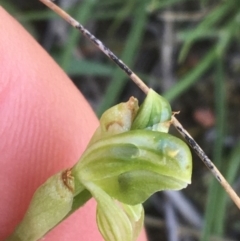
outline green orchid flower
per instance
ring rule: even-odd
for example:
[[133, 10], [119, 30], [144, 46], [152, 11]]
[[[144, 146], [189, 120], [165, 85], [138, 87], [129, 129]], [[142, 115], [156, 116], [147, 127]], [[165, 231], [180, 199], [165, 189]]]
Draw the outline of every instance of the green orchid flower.
[[179, 190], [186, 187], [191, 181], [192, 165], [191, 153], [187, 145], [179, 139], [167, 133], [171, 122], [172, 111], [168, 102], [151, 89], [139, 109], [137, 99], [131, 97], [128, 102], [119, 104], [107, 110], [100, 119], [100, 125], [90, 141], [87, 148], [80, 159], [72, 168], [59, 173], [52, 177], [38, 189], [34, 195], [32, 202], [23, 220], [14, 233], [8, 240], [15, 240], [34, 241], [44, 236], [47, 232], [93, 197], [97, 202], [97, 222], [99, 230], [106, 241], [132, 241], [136, 240], [143, 226], [144, 213], [142, 203], [154, 193], [163, 190]]

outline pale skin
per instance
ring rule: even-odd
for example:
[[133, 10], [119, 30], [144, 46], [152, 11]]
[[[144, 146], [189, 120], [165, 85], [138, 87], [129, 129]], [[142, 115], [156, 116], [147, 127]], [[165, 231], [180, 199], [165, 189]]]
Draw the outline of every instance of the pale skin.
[[[1, 195], [0, 202], [0, 240], [4, 240], [21, 220], [33, 194], [37, 187], [44, 182], [47, 178], [60, 170], [70, 167], [79, 159], [93, 133], [98, 125], [98, 120], [85, 99], [61, 69], [27, 32], [11, 17], [0, 6], [0, 126], [0, 151], [1, 155], [0, 184]], [[104, 241], [98, 231], [95, 219], [96, 203], [92, 200], [45, 236], [45, 241], [81, 240], [86, 241]], [[138, 241], [146, 241], [144, 231]]]

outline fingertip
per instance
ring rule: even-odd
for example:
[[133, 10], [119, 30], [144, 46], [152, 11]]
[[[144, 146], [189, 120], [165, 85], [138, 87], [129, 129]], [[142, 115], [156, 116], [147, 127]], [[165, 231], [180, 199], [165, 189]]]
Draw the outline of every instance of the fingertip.
[[[0, 99], [0, 114], [1, 118], [0, 133], [1, 140], [0, 145], [1, 158], [0, 183], [1, 196], [0, 203], [0, 230], [0, 239], [2, 240], [11, 233], [26, 211], [32, 196], [37, 187], [45, 181], [48, 177], [61, 170], [72, 166], [80, 157], [98, 124], [97, 119], [87, 102], [64, 73], [58, 66], [39, 45], [4, 9], [0, 8]], [[89, 223], [89, 231], [95, 224], [95, 212], [91, 209], [87, 216], [78, 217]], [[67, 232], [75, 233], [72, 227], [64, 224], [59, 234]], [[81, 228], [85, 232], [85, 226]]]

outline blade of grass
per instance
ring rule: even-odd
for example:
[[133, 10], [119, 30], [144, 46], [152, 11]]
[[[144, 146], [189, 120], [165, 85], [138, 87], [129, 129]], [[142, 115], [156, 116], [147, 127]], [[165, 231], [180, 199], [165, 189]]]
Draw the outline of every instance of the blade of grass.
[[190, 48], [194, 41], [196, 41], [202, 35], [204, 35], [205, 31], [207, 31], [224, 18], [231, 10], [235, 8], [236, 1], [232, 0], [233, 1], [229, 0], [229, 1], [224, 2], [209, 13], [205, 18], [197, 27], [192, 33], [184, 44], [184, 45], [181, 50], [179, 57], [179, 62], [182, 62], [185, 58]]
[[8, 11], [11, 15], [15, 15], [15, 16], [22, 13], [21, 12], [14, 4], [13, 4], [8, 1], [1, 1], [0, 7], [1, 6]]
[[206, 72], [209, 68], [211, 68], [216, 58], [216, 50], [215, 48], [211, 50], [210, 50], [206, 55], [193, 70], [192, 70], [179, 80], [177, 84], [176, 84], [168, 91], [164, 94], [164, 97], [171, 101], [177, 97], [182, 94], [196, 82], [199, 80], [200, 76]]
[[[223, 150], [226, 128], [226, 95], [225, 74], [224, 70], [223, 55], [219, 56], [219, 57], [216, 62], [216, 75], [214, 87], [215, 91], [216, 116], [217, 118], [216, 126], [217, 134], [216, 136], [217, 140], [215, 143], [214, 148], [214, 161], [219, 167], [223, 172]], [[216, 213], [217, 215], [222, 202], [222, 197], [226, 194], [224, 190], [222, 189], [220, 185], [217, 185], [217, 194], [215, 198], [215, 210], [213, 232], [220, 236], [222, 236], [224, 232], [224, 227], [221, 225], [224, 224], [224, 220], [220, 220], [220, 216], [219, 218], [218, 214], [216, 219]]]
[[167, 0], [163, 1], [163, 0], [161, 1], [157, 0], [153, 0], [148, 4], [147, 9], [149, 11], [156, 11], [161, 9], [167, 7], [171, 6], [179, 2], [183, 3], [187, 0]]
[[[236, 29], [235, 16], [232, 17], [226, 25], [223, 31], [225, 31], [223, 34], [216, 47], [216, 51], [218, 56], [217, 65], [217, 77], [215, 83], [216, 97], [215, 97], [217, 116], [217, 139], [214, 150], [214, 156], [215, 164], [221, 166], [220, 162], [222, 158], [222, 149], [224, 134], [226, 116], [225, 109], [226, 111], [225, 101], [225, 97], [224, 88], [225, 90], [224, 81], [223, 64], [222, 62], [223, 56], [232, 37]], [[209, 190], [209, 201], [206, 210], [206, 219], [205, 228], [203, 234], [203, 240], [206, 240], [209, 236], [212, 232], [213, 233], [223, 237], [224, 232], [226, 212], [226, 206], [227, 196], [226, 194], [215, 181], [213, 181]], [[227, 179], [232, 176], [228, 174]], [[217, 218], [215, 217], [217, 213]]]
[[102, 0], [101, 3], [101, 5], [100, 6], [104, 8], [111, 6], [114, 7], [117, 5], [115, 4], [123, 4], [121, 3], [126, 2], [126, 0]]
[[[215, 229], [216, 233], [223, 235], [225, 230], [226, 222], [227, 208], [230, 200], [228, 195], [224, 192], [220, 192], [218, 196], [219, 203], [218, 201], [217, 219], [215, 221]], [[239, 141], [231, 153], [229, 157], [230, 158], [224, 158], [229, 162], [226, 169], [225, 174], [226, 172], [226, 178], [229, 182], [232, 185], [236, 177], [240, 167], [240, 141]]]
[[[228, 22], [222, 31], [223, 31], [222, 37], [219, 41], [219, 43], [217, 47], [217, 53], [220, 58], [224, 55], [231, 41], [235, 35], [236, 31], [239, 27], [239, 23], [236, 21], [238, 14], [238, 13], [232, 17]], [[214, 229], [217, 234], [223, 235], [225, 226], [227, 202], [228, 200], [226, 193], [220, 191], [218, 197], [218, 210], [217, 208], [218, 217], [215, 221], [215, 227]], [[232, 184], [235, 178], [237, 171], [239, 168], [240, 162], [236, 163], [236, 160], [240, 161], [239, 160], [239, 156], [237, 159], [236, 153], [238, 153], [236, 149], [235, 148], [231, 155], [228, 167], [225, 172], [227, 180]]]
[[[198, 80], [198, 78], [212, 66], [217, 56], [223, 56], [223, 55], [231, 41], [239, 26], [238, 22], [236, 21], [237, 17], [237, 15], [233, 15], [233, 16], [228, 22], [224, 28], [222, 34], [217, 35], [219, 36], [219, 40], [215, 48], [208, 52], [208, 53], [194, 69], [185, 76], [179, 80], [179, 82], [174, 86], [167, 92], [166, 92], [164, 96], [170, 101], [174, 99], [185, 91]], [[219, 30], [219, 34], [220, 33], [221, 30]]]
[[[237, 11], [236, 13], [231, 15], [231, 16], [223, 27], [211, 27], [210, 29], [206, 29], [202, 32], [201, 36], [198, 36], [198, 40], [205, 39], [218, 39], [218, 45], [219, 51], [218, 49], [220, 55], [224, 53], [220, 53], [225, 50], [227, 45], [231, 43], [232, 37], [236, 35], [237, 32], [238, 34], [239, 23], [238, 19], [240, 18], [240, 13]], [[192, 34], [192, 30], [182, 30], [184, 31], [180, 31], [177, 35], [177, 38], [181, 41], [186, 42], [189, 38], [190, 40]]]
[[[225, 80], [224, 76], [224, 72], [223, 61], [221, 57], [216, 60], [216, 74], [214, 86], [215, 91], [214, 96], [215, 94], [216, 121], [216, 141], [215, 139], [213, 158], [215, 164], [220, 168], [222, 165], [223, 147], [225, 131], [226, 121], [226, 97], [225, 99], [226, 94], [225, 92], [226, 90], [224, 82]], [[222, 206], [220, 197], [223, 195], [224, 191], [218, 183], [214, 180], [211, 181], [210, 187], [208, 191], [208, 198], [206, 210], [205, 215], [205, 220], [202, 237], [201, 241], [208, 240], [213, 233], [222, 236], [223, 232], [223, 226], [218, 224], [223, 223], [223, 219], [219, 221], [218, 213], [220, 205]]]
[[[204, 31], [201, 35], [202, 36], [198, 36], [197, 41], [206, 40], [214, 40], [220, 38], [221, 33], [219, 29], [213, 27], [209, 29]], [[185, 30], [181, 30], [178, 34], [177, 32], [177, 39], [180, 41], [185, 42], [189, 40], [192, 36], [192, 30], [187, 29], [183, 29]]]
[[129, 2], [125, 0], [102, 0], [104, 1], [100, 1], [98, 5], [98, 11], [96, 12], [94, 17], [95, 17], [98, 19], [109, 19], [114, 20], [118, 15], [121, 10], [125, 4]]
[[113, 11], [112, 8], [110, 13], [109, 11], [107, 15], [106, 12], [103, 10], [100, 9], [93, 17], [94, 19], [103, 20], [111, 19], [111, 20], [115, 18], [115, 17], [118, 13], [118, 9], [114, 9]]
[[[229, 167], [227, 171], [226, 176], [231, 184], [232, 183], [233, 183], [237, 176], [240, 166], [240, 140], [239, 140], [236, 145], [232, 152], [231, 152], [229, 160]], [[226, 196], [226, 199], [229, 200], [227, 197], [229, 196]], [[226, 211], [225, 214], [227, 213]]]
[[[225, 25], [221, 31], [219, 42], [217, 48], [217, 52], [219, 56], [223, 56], [225, 53], [228, 47], [233, 41], [234, 38], [239, 31], [239, 23], [238, 19], [240, 18], [240, 12], [237, 12], [236, 14], [232, 16], [230, 20]], [[237, 40], [238, 38], [240, 36], [237, 36]]]
[[[109, 65], [97, 62], [90, 61], [86, 60], [76, 60], [72, 59], [68, 68], [68, 72], [66, 72], [70, 75], [83, 75], [103, 77], [110, 77], [113, 71], [113, 66], [109, 64]], [[81, 66], [81, 68], [78, 67]]]
[[136, 5], [136, 0], [132, 0], [132, 1], [125, 2], [127, 3], [119, 10], [114, 18], [114, 21], [109, 30], [110, 34], [111, 32], [115, 32], [119, 26], [123, 23], [124, 19], [126, 19], [129, 15], [130, 17], [132, 12], [133, 12]]
[[[130, 65], [132, 65], [134, 61], [134, 57], [140, 46], [141, 40], [142, 37], [144, 32], [144, 28], [146, 23], [147, 14], [145, 8], [145, 1], [140, 1], [138, 5], [137, 5], [134, 14], [133, 12], [134, 18], [133, 23], [130, 32], [126, 41], [126, 45], [122, 55], [121, 54], [121, 59], [123, 60]], [[97, 112], [98, 115], [101, 115], [103, 112], [105, 110], [114, 104], [123, 89], [125, 85], [128, 80], [126, 78], [124, 73], [118, 68], [116, 68], [112, 76], [113, 79], [111, 83], [108, 87], [106, 92], [105, 97], [100, 106]]]
[[57, 18], [55, 14], [51, 11], [47, 10], [48, 11], [45, 10], [41, 11], [31, 11], [24, 13], [18, 14], [17, 19], [24, 24], [27, 22], [43, 20], [55, 19]]

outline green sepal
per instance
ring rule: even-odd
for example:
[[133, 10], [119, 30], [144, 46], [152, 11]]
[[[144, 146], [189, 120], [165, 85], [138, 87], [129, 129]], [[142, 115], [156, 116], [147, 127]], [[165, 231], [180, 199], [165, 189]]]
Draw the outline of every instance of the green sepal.
[[100, 187], [111, 196], [122, 202], [130, 205], [134, 205], [142, 203], [155, 192], [168, 189], [173, 190], [178, 190], [184, 188], [191, 182], [192, 164], [191, 153], [187, 145], [179, 139], [166, 133], [155, 132], [147, 130], [134, 130], [103, 139], [90, 146], [83, 155], [80, 162], [74, 167], [75, 172], [78, 173], [78, 177], [83, 186], [86, 181], [93, 182]]
[[[97, 202], [97, 222], [99, 230], [104, 238], [105, 241], [133, 241], [139, 234], [143, 226], [143, 209], [141, 205], [132, 209], [130, 213], [130, 208], [124, 207], [119, 203], [111, 197], [103, 190], [92, 182], [85, 182], [85, 186], [91, 193]], [[127, 212], [125, 211], [127, 208]]]
[[138, 112], [134, 120], [131, 128], [132, 130], [139, 129], [147, 129], [155, 131], [165, 132], [169, 132], [168, 131], [172, 114], [171, 106], [167, 100], [158, 94], [153, 90], [149, 88], [149, 91], [143, 103], [140, 107]]
[[131, 129], [132, 123], [137, 113], [139, 108], [137, 99], [133, 97], [130, 97], [128, 101], [116, 105], [110, 108], [104, 112], [100, 119], [100, 124], [99, 126], [92, 137], [88, 145], [89, 146], [93, 144], [95, 142], [103, 138], [125, 132], [129, 131]]
[[123, 209], [127, 215], [132, 225], [133, 233], [132, 237], [133, 235], [132, 241], [137, 240], [138, 235], [139, 236], [144, 224], [144, 210], [142, 204], [134, 205], [129, 205], [122, 203], [121, 204], [121, 205]]

